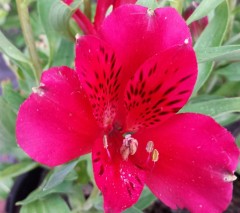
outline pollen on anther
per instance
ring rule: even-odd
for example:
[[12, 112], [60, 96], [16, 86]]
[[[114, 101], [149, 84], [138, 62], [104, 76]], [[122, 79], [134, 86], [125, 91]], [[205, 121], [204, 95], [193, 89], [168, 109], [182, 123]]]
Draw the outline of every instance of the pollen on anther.
[[154, 144], [153, 141], [148, 141], [146, 148], [146, 150], [149, 154], [150, 153], [152, 152], [154, 148]]
[[157, 149], [154, 149], [152, 153], [152, 160], [154, 163], [158, 161], [159, 159], [159, 153]]

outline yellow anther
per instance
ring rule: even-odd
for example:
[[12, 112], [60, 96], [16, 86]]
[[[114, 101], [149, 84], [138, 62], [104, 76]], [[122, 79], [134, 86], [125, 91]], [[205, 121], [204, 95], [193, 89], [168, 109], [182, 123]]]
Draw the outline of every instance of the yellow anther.
[[157, 149], [154, 149], [152, 153], [152, 160], [154, 163], [158, 161], [159, 159], [159, 153]]

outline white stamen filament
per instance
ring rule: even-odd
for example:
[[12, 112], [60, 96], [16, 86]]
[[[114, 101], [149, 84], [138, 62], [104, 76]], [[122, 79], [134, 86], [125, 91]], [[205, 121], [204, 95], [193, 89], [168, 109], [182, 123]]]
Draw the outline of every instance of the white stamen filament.
[[111, 160], [111, 156], [110, 153], [108, 149], [108, 142], [107, 135], [104, 135], [103, 138], [103, 145], [106, 150], [108, 156]]

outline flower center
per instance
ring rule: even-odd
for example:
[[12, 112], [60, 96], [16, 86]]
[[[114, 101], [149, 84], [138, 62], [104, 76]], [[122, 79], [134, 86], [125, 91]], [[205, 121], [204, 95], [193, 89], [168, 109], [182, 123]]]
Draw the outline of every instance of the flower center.
[[138, 146], [138, 141], [131, 136], [131, 134], [126, 134], [123, 140], [123, 143], [120, 149], [121, 157], [122, 155], [123, 160], [127, 160], [129, 155], [134, 155], [136, 153]]
[[[144, 148], [147, 153], [147, 156], [143, 153], [140, 165], [147, 168], [153, 168], [155, 164], [159, 159], [159, 152], [154, 146], [154, 142], [152, 141], [148, 141], [145, 148], [144, 147], [140, 147], [139, 148], [139, 143], [137, 139], [132, 136], [132, 134], [128, 133], [124, 134], [124, 136], [122, 140], [122, 145], [117, 142], [123, 136], [118, 133], [116, 134], [117, 133], [113, 131], [111, 134], [104, 134], [103, 137], [103, 146], [106, 151], [109, 160], [114, 160], [116, 156], [114, 155], [121, 155], [123, 161], [127, 161], [130, 155], [131, 156], [135, 155], [138, 149], [141, 148], [139, 155], [140, 153], [141, 155], [142, 148]], [[120, 149], [115, 147], [120, 147]]]

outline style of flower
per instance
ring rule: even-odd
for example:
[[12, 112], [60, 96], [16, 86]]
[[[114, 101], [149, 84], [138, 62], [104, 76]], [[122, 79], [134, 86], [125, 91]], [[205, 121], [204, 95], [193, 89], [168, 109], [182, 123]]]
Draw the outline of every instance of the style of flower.
[[205, 212], [222, 212], [230, 202], [232, 191], [232, 181], [236, 178], [233, 174], [237, 166], [239, 151], [230, 133], [208, 116], [194, 113], [177, 113], [187, 102], [192, 92], [197, 76], [197, 64], [189, 31], [184, 21], [173, 8], [161, 8], [154, 11], [141, 6], [133, 5], [124, 5], [114, 10], [103, 22], [97, 36], [78, 36], [76, 43], [75, 71], [67, 67], [55, 67], [43, 72], [40, 86], [33, 89], [33, 93], [21, 106], [17, 120], [17, 140], [20, 147], [34, 160], [49, 166], [56, 166], [67, 162], [92, 151], [93, 170], [96, 182], [103, 195], [105, 212], [118, 213], [131, 206], [138, 200], [145, 183], [152, 192], [167, 205], [173, 208], [186, 208], [194, 213]]

